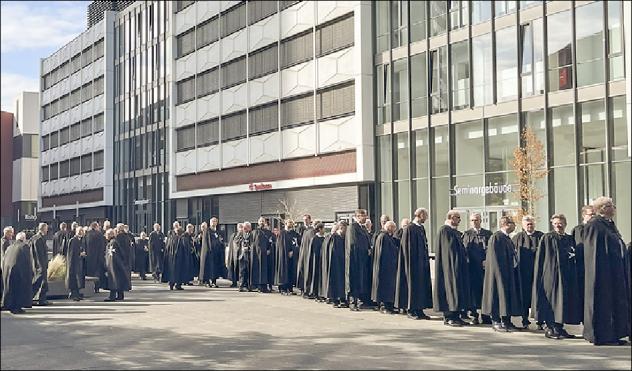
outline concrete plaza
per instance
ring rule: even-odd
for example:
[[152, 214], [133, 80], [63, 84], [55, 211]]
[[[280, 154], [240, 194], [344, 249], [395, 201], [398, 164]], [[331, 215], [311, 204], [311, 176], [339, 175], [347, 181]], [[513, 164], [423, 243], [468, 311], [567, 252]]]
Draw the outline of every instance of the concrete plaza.
[[[27, 308], [27, 314], [16, 316], [4, 311], [1, 315], [1, 369], [101, 369], [124, 368], [176, 369], [209, 368], [264, 369], [270, 368], [369, 369], [381, 368], [398, 369], [530, 369], [553, 368], [576, 369], [631, 369], [630, 346], [610, 347], [596, 347], [581, 339], [552, 341], [535, 331], [516, 333], [496, 333], [488, 326], [457, 328], [446, 327], [435, 313], [431, 321], [413, 321], [401, 315], [386, 315], [371, 311], [353, 312], [306, 300], [296, 296], [288, 297], [275, 294], [241, 293], [229, 288], [212, 289], [186, 286], [184, 291], [169, 291], [165, 285], [133, 279], [134, 288], [123, 302], [105, 303], [106, 292], [78, 303], [67, 300], [54, 301], [54, 306]], [[581, 326], [569, 326], [569, 333], [581, 334]]]

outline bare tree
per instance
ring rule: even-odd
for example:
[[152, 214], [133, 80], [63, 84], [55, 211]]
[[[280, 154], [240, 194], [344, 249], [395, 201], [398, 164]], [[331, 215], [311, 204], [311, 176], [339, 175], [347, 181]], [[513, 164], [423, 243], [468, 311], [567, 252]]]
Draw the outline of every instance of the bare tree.
[[531, 127], [525, 127], [521, 133], [522, 145], [515, 148], [513, 152], [514, 157], [511, 161], [511, 165], [515, 173], [519, 183], [518, 195], [521, 205], [517, 216], [519, 221], [525, 215], [529, 215], [536, 216], [537, 211], [536, 206], [537, 201], [544, 197], [538, 189], [536, 184], [538, 180], [545, 178], [548, 172], [546, 169], [546, 152], [543, 144], [537, 137], [534, 131]]
[[279, 203], [281, 207], [276, 211], [280, 215], [284, 215], [284, 218], [292, 220], [296, 222], [302, 221], [302, 217], [306, 212], [298, 207], [296, 200], [290, 203], [286, 198], [282, 199], [279, 199]]

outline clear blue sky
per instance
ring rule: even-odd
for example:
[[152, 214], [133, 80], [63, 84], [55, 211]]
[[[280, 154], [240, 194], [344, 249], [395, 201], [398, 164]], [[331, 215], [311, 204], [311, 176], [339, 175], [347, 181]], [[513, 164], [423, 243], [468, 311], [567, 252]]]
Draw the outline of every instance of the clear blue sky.
[[0, 47], [1, 61], [1, 109], [5, 111], [14, 112], [13, 102], [17, 94], [22, 91], [37, 91], [39, 87], [39, 69], [40, 59], [48, 56], [86, 29], [86, 12], [89, 1], [0, 1], [1, 24], [1, 42]]

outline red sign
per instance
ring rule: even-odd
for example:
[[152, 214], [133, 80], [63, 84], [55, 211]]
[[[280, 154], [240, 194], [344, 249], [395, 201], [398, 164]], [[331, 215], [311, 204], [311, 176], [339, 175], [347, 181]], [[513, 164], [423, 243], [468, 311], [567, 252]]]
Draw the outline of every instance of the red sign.
[[256, 191], [267, 190], [272, 189], [272, 184], [268, 184], [260, 183], [258, 184], [250, 183], [248, 187], [250, 191]]

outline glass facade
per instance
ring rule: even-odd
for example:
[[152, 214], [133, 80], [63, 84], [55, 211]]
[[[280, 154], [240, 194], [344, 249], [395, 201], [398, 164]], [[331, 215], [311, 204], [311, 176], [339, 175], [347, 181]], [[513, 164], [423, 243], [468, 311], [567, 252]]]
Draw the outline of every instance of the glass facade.
[[[378, 171], [377, 176], [377, 214], [387, 214], [397, 221], [410, 216], [416, 207], [429, 208], [428, 236], [430, 240], [443, 223], [447, 211], [454, 208], [463, 211], [461, 229], [467, 228], [467, 218], [471, 212], [483, 212], [483, 224], [494, 231], [502, 215], [515, 213], [520, 205], [517, 176], [511, 164], [515, 149], [522, 143], [520, 132], [529, 127], [544, 146], [546, 176], [535, 183], [542, 197], [533, 204], [539, 229], [548, 231], [550, 214], [565, 213], [570, 227], [579, 222], [581, 207], [602, 195], [613, 197], [619, 206], [616, 222], [626, 242], [632, 238], [629, 184], [631, 180], [630, 137], [625, 107], [623, 55], [622, 4], [616, 1], [572, 4], [547, 13], [548, 3], [539, 1], [494, 1], [409, 2], [408, 21], [401, 19], [405, 1], [386, 7], [381, 1], [376, 3], [376, 29], [398, 34], [376, 33], [377, 53], [389, 50], [380, 40], [391, 38], [390, 47], [399, 48], [397, 53], [384, 53], [375, 67], [377, 96], [376, 109]], [[601, 94], [568, 94], [558, 91], [578, 89], [595, 85], [602, 85]], [[507, 16], [525, 9], [529, 16]], [[401, 52], [407, 38], [414, 45]], [[401, 25], [408, 25], [408, 36], [404, 36]], [[464, 27], [472, 37], [463, 39]], [[503, 20], [498, 22], [489, 22], [493, 17]], [[410, 113], [402, 108], [405, 101]]]

